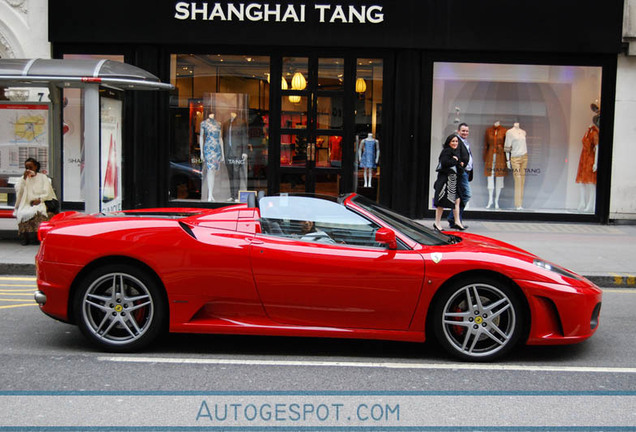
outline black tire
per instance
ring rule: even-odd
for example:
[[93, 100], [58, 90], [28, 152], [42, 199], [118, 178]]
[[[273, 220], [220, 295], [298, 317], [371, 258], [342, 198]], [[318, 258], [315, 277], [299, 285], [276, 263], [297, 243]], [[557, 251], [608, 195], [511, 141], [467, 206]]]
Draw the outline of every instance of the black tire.
[[462, 279], [445, 288], [435, 302], [432, 309], [432, 324], [435, 336], [440, 345], [452, 355], [462, 360], [479, 361], [491, 361], [506, 354], [517, 345], [523, 332], [525, 317], [525, 309], [516, 292], [509, 284], [494, 278], [482, 277], [474, 280]]
[[164, 331], [167, 318], [167, 309], [161, 289], [153, 277], [143, 270], [128, 264], [111, 264], [95, 269], [83, 278], [74, 298], [74, 309], [77, 324], [84, 335], [101, 349], [112, 352], [130, 352], [140, 350], [152, 342]]

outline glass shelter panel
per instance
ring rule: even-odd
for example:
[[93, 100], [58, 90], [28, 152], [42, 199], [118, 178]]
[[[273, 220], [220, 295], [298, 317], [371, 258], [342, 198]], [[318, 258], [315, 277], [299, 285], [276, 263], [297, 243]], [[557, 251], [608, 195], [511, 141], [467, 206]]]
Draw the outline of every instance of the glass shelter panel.
[[431, 151], [430, 161], [431, 171], [430, 185], [435, 184], [438, 159], [445, 137], [457, 130], [459, 123], [468, 123], [469, 129], [468, 140], [473, 158], [473, 180], [470, 184], [472, 195], [469, 208], [478, 210], [559, 213], [565, 212], [595, 213], [596, 169], [600, 117], [601, 67], [462, 63], [435, 63], [434, 70]]
[[357, 164], [357, 168], [354, 174], [354, 187], [358, 193], [376, 201], [379, 197], [379, 186], [381, 178], [380, 167], [381, 161], [380, 156], [382, 145], [382, 106], [383, 84], [383, 59], [359, 58], [356, 62], [356, 70], [355, 91], [356, 95], [355, 110], [355, 135], [354, 158]]
[[208, 55], [172, 54], [171, 59], [171, 82], [176, 88], [176, 95], [171, 99], [170, 110], [171, 125], [170, 172], [170, 200], [192, 200], [208, 202], [221, 201], [236, 201], [241, 190], [267, 190], [267, 160], [269, 137], [269, 98], [270, 58], [262, 56], [212, 54]]

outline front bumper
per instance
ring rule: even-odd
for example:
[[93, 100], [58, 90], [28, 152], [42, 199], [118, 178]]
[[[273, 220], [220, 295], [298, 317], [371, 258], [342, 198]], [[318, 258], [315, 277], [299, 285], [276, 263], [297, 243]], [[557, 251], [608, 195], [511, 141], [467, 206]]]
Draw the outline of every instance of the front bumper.
[[532, 345], [551, 345], [568, 344], [580, 342], [592, 336], [598, 328], [602, 297], [602, 291], [589, 281], [582, 279], [573, 281], [573, 285], [565, 285], [545, 282], [527, 281], [515, 281], [525, 293], [530, 311], [530, 327], [527, 344]]

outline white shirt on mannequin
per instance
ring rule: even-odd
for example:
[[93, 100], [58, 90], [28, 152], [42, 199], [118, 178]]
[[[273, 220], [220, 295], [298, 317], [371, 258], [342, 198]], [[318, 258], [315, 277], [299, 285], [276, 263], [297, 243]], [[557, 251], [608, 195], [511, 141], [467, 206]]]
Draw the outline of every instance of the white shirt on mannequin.
[[510, 152], [510, 157], [519, 157], [524, 156], [527, 152], [526, 135], [526, 131], [520, 128], [519, 123], [514, 123], [514, 126], [506, 132], [504, 148], [504, 152]]

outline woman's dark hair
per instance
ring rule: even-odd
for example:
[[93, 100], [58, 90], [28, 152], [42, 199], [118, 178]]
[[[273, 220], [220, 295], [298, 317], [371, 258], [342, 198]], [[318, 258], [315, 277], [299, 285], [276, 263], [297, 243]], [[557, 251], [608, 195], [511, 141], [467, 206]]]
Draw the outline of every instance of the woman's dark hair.
[[444, 148], [450, 147], [450, 142], [451, 142], [453, 138], [457, 137], [458, 141], [459, 140], [459, 136], [458, 135], [453, 133], [454, 134], [449, 135], [446, 139], [443, 145], [443, 149]]
[[36, 172], [39, 172], [41, 167], [40, 163], [35, 159], [30, 157], [25, 160], [25, 165], [27, 162], [31, 162], [35, 165], [36, 169]]

